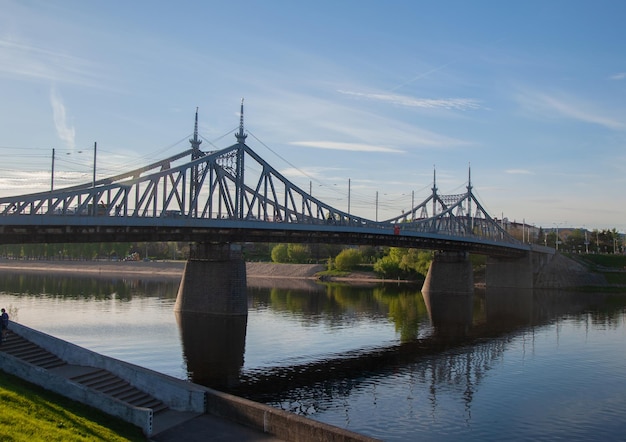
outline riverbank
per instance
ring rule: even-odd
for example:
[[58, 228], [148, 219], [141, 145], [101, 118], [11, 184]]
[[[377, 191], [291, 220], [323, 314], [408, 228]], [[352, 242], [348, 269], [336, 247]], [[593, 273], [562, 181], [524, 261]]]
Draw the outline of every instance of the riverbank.
[[[102, 261], [40, 260], [24, 260], [0, 259], [0, 271], [63, 273], [124, 277], [140, 276], [144, 278], [181, 278], [185, 267], [186, 261]], [[400, 283], [421, 284], [421, 281], [382, 279], [372, 272], [357, 271], [339, 275], [322, 274], [326, 271], [326, 266], [321, 264], [287, 264], [267, 262], [246, 262], [246, 271], [248, 280], [271, 285], [276, 279], [289, 280], [301, 280], [348, 283], [353, 284]], [[615, 269], [607, 269], [603, 272], [594, 271], [584, 263], [561, 254], [557, 254], [535, 279], [535, 288], [559, 289], [589, 287], [626, 287], [624, 280], [606, 281], [605, 272], [625, 272], [623, 268]], [[484, 267], [474, 271], [474, 282], [477, 287], [484, 287]]]
[[[129, 276], [138, 276], [156, 278], [180, 278], [184, 272], [185, 261], [83, 261], [57, 260], [52, 261], [40, 260], [14, 260], [0, 259], [0, 271], [7, 271], [61, 273], [100, 275], [116, 276], [120, 277]], [[384, 282], [399, 282], [395, 280], [386, 280], [378, 278], [374, 273], [364, 272], [354, 272], [339, 276], [326, 276], [320, 277], [319, 273], [326, 270], [326, 266], [319, 264], [285, 264], [266, 262], [246, 262], [247, 279], [305, 279], [341, 282], [375, 283]]]

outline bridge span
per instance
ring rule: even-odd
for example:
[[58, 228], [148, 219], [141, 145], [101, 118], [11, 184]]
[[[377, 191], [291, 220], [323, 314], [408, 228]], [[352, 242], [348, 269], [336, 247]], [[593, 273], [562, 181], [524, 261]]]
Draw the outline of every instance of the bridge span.
[[[96, 180], [82, 185], [31, 194], [0, 198], [0, 244], [91, 242], [188, 241], [197, 244], [188, 263], [188, 272], [207, 283], [207, 272], [211, 278], [222, 279], [231, 272], [226, 265], [214, 273], [203, 263], [197, 273], [189, 269], [193, 263], [240, 260], [235, 244], [246, 242], [334, 243], [356, 245], [381, 245], [436, 250], [440, 255], [431, 268], [450, 266], [452, 262], [468, 262], [467, 253], [482, 254], [500, 262], [524, 262], [549, 251], [534, 249], [509, 235], [486, 211], [472, 192], [471, 174], [464, 194], [440, 195], [433, 176], [432, 194], [425, 200], [398, 216], [382, 221], [374, 221], [336, 208], [322, 201], [294, 184], [262, 158], [246, 144], [242, 100], [239, 125], [234, 145], [214, 151], [202, 151], [198, 130], [198, 115], [196, 111], [194, 131], [190, 149], [165, 159], [118, 175]], [[185, 284], [199, 285], [184, 277], [181, 290]], [[502, 280], [502, 265], [497, 275], [492, 280]], [[240, 279], [240, 269], [230, 279]], [[221, 288], [232, 292], [231, 286]]]

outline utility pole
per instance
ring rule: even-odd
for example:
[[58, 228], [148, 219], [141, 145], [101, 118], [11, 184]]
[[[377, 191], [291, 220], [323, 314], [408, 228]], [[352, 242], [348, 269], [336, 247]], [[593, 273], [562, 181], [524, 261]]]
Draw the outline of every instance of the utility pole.
[[350, 178], [348, 178], [348, 215], [350, 215]]
[[51, 193], [54, 189], [54, 178], [55, 158], [55, 148], [52, 148], [52, 152], [51, 171]]
[[[94, 142], [94, 148], [93, 167], [93, 182], [92, 187], [95, 188], [96, 178], [96, 167], [97, 147], [97, 142]], [[94, 202], [94, 206], [95, 208], [95, 204]]]
[[376, 215], [375, 219], [377, 223], [378, 221], [378, 191], [376, 191]]

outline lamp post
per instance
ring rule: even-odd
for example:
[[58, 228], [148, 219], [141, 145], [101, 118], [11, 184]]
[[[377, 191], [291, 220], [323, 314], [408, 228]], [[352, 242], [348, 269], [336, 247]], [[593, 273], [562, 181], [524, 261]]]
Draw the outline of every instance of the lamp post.
[[55, 158], [55, 148], [52, 148], [51, 175], [51, 193], [54, 189], [54, 176]]
[[559, 249], [559, 226], [565, 224], [566, 222], [565, 220], [564, 222], [556, 223], [553, 224], [556, 226], [556, 231], [555, 248], [557, 252]]
[[376, 214], [375, 219], [377, 223], [378, 221], [378, 191], [376, 191], [376, 195], [375, 204], [376, 209], [375, 214]]
[[93, 186], [95, 189], [96, 177], [96, 165], [97, 147], [97, 142], [94, 142], [94, 146], [93, 165]]
[[347, 213], [350, 214], [350, 202], [351, 184], [351, 180], [349, 177], [348, 182], [348, 202]]

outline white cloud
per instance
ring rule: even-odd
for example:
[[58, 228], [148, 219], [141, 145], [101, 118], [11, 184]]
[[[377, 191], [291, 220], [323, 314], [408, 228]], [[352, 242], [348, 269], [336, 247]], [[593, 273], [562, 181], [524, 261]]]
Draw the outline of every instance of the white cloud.
[[479, 109], [482, 107], [477, 100], [465, 98], [456, 98], [434, 99], [409, 97], [404, 95], [379, 93], [380, 94], [370, 93], [365, 93], [342, 90], [337, 91], [342, 94], [395, 104], [410, 107], [414, 107], [436, 109], [436, 108], [460, 110]]
[[355, 143], [349, 143], [326, 141], [295, 141], [288, 144], [299, 146], [324, 149], [339, 150], [365, 152], [374, 152], [397, 153], [404, 153], [404, 151], [397, 149], [387, 147]]
[[626, 72], [621, 72], [616, 74], [615, 74], [611, 76], [610, 75], [610, 79], [615, 80], [622, 80], [626, 79]]
[[74, 150], [75, 144], [75, 128], [68, 126], [67, 117], [65, 106], [61, 98], [53, 87], [51, 90], [50, 97], [53, 113], [53, 118], [56, 130], [59, 137], [69, 149]]

